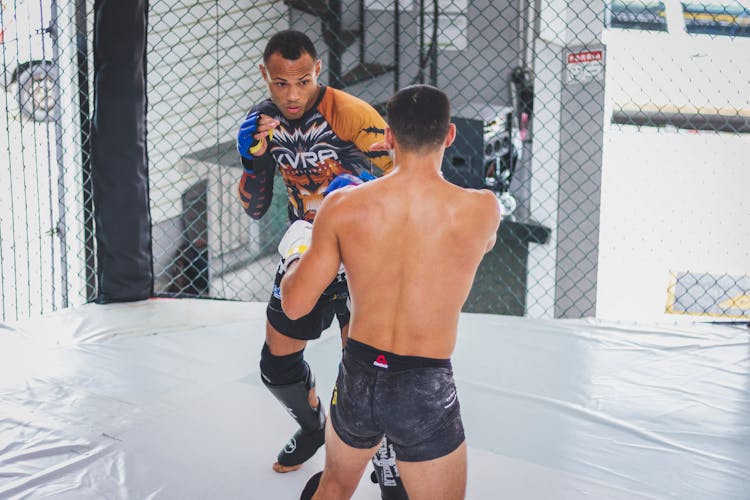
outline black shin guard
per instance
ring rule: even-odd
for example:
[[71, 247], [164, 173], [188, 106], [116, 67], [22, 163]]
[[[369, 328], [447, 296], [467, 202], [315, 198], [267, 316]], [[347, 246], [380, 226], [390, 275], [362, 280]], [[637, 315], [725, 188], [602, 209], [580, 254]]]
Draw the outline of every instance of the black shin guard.
[[303, 463], [313, 456], [320, 446], [324, 445], [325, 425], [325, 412], [319, 397], [317, 408], [311, 407], [309, 403], [309, 392], [315, 385], [314, 378], [306, 363], [302, 360], [300, 352], [299, 361], [304, 364], [305, 372], [304, 380], [292, 383], [278, 385], [273, 383], [273, 379], [262, 373], [262, 379], [267, 388], [284, 407], [301, 427], [278, 454], [278, 464], [285, 466], [295, 466]]
[[[310, 459], [324, 443], [325, 437], [325, 411], [318, 397], [318, 408], [312, 409], [305, 398], [304, 404], [306, 408], [293, 409], [290, 405], [286, 408], [300, 425], [300, 429], [293, 435], [277, 456], [277, 460], [280, 465], [289, 467], [299, 465]], [[303, 386], [301, 382], [294, 387], [284, 386], [290, 389], [290, 393]], [[281, 400], [276, 391], [282, 387], [268, 388]], [[311, 427], [312, 423], [316, 427]]]
[[400, 477], [396, 464], [396, 457], [392, 446], [387, 437], [384, 437], [380, 447], [372, 458], [373, 467], [375, 469], [371, 475], [372, 482], [379, 483], [382, 500], [408, 500], [408, 496]]

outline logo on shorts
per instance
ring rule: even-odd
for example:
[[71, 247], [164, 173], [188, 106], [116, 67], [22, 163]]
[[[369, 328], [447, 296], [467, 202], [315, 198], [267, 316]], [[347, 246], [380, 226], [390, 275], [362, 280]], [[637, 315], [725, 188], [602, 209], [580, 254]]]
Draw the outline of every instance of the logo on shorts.
[[281, 293], [280, 288], [279, 286], [275, 286], [273, 287], [273, 291], [272, 293], [275, 298], [280, 299], [281, 297]]
[[454, 389], [448, 397], [447, 401], [446, 402], [447, 404], [443, 406], [446, 409], [453, 405], [457, 400], [456, 392]]
[[388, 369], [388, 363], [384, 355], [380, 354], [373, 363], [373, 365], [379, 367]]

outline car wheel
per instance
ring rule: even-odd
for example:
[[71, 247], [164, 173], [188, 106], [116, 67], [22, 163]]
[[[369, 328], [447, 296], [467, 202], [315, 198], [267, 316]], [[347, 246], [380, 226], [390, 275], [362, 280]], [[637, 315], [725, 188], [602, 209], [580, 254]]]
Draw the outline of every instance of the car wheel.
[[21, 72], [18, 78], [18, 100], [21, 112], [25, 116], [39, 122], [52, 120], [56, 114], [55, 87], [57, 79], [57, 71], [51, 63], [47, 62], [31, 64]]

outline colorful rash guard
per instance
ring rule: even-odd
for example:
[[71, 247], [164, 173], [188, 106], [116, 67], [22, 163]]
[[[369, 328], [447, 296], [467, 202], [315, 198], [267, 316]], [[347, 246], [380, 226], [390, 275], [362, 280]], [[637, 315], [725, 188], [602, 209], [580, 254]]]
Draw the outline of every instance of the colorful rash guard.
[[384, 173], [391, 171], [392, 165], [389, 153], [382, 151], [368, 152], [371, 145], [384, 139], [385, 122], [375, 109], [363, 101], [340, 90], [322, 86], [316, 104], [298, 120], [287, 120], [270, 98], [253, 107], [248, 114], [256, 111], [279, 120], [280, 124], [274, 131], [269, 147], [264, 155], [256, 157], [252, 161], [242, 158], [244, 170], [239, 186], [239, 196], [246, 211], [253, 219], [258, 219], [264, 215], [270, 205], [272, 195], [274, 175], [277, 167], [287, 187], [289, 221], [301, 219], [312, 221], [323, 199], [325, 189], [337, 175], [348, 172], [356, 175], [365, 170], [375, 175], [374, 166]]

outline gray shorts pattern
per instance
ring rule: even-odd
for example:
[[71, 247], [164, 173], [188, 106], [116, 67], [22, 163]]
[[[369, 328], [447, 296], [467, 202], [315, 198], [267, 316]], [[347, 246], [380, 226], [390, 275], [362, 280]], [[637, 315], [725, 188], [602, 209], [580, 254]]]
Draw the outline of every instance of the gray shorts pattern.
[[397, 459], [411, 462], [431, 460], [446, 455], [456, 449], [465, 439], [458, 400], [450, 361], [399, 355], [376, 350], [365, 344], [349, 339], [345, 348], [331, 402], [331, 423], [338, 436], [349, 446], [362, 449], [377, 446], [385, 433], [393, 444]]

